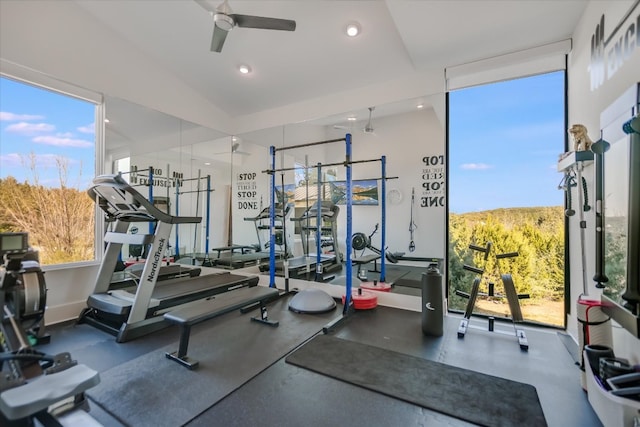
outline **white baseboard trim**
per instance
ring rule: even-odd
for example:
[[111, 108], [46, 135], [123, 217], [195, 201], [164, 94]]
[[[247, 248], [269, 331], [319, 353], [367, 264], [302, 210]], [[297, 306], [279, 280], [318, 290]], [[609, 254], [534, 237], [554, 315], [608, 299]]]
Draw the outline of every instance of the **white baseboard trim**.
[[82, 310], [87, 307], [86, 300], [84, 300], [55, 306], [47, 307], [45, 313], [45, 325], [52, 325], [54, 324], [77, 319]]

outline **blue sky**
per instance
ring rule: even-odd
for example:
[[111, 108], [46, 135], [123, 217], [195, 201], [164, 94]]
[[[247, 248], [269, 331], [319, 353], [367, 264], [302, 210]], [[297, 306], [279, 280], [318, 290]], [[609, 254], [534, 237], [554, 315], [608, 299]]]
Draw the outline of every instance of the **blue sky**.
[[564, 120], [564, 72], [547, 74], [464, 89], [449, 93], [449, 200], [450, 212], [459, 213], [511, 207], [563, 206], [564, 193], [556, 188], [562, 177], [556, 168], [558, 157], [564, 150], [565, 127]]
[[[565, 134], [564, 115], [564, 73], [558, 72], [464, 89], [450, 93], [449, 203], [451, 212], [458, 213], [507, 207], [558, 206], [563, 204], [563, 193], [556, 188], [562, 176], [556, 169], [558, 155], [563, 151]], [[34, 182], [34, 175], [25, 164], [33, 153], [40, 184], [59, 187], [57, 160], [61, 160], [68, 165], [67, 186], [83, 189], [88, 186], [95, 172], [94, 114], [95, 108], [93, 104], [26, 85], [0, 77], [0, 177], [12, 176], [21, 182]]]
[[95, 106], [91, 103], [20, 83], [4, 78], [0, 78], [0, 177], [12, 176], [20, 182], [35, 182], [34, 174], [29, 166], [32, 157], [35, 163], [35, 171], [41, 185], [59, 187], [60, 183], [58, 161], [67, 165], [67, 186], [82, 189], [86, 188], [95, 174], [95, 133], [94, 128]]

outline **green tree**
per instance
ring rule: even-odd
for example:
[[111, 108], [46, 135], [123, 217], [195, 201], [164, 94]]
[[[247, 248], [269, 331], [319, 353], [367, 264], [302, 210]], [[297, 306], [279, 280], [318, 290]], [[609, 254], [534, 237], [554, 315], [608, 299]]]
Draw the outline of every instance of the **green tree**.
[[39, 250], [40, 262], [44, 264], [56, 264], [94, 259], [94, 203], [85, 192], [67, 186], [67, 165], [63, 158], [57, 158], [59, 187], [55, 188], [46, 187], [40, 184], [38, 173], [33, 154], [28, 160], [34, 183], [19, 183], [12, 177], [0, 179], [0, 225], [3, 231], [28, 231], [31, 246]]

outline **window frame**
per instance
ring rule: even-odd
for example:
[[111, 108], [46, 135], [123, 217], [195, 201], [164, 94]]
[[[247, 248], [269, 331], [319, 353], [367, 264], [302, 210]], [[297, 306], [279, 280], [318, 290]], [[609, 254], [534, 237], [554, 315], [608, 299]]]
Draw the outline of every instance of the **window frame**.
[[[105, 103], [103, 94], [99, 93], [68, 83], [32, 69], [5, 60], [0, 58], [0, 77], [10, 79], [23, 84], [42, 89], [90, 103], [94, 105], [94, 126], [95, 130], [94, 143], [94, 176], [104, 173], [105, 167]], [[94, 207], [94, 259], [90, 260], [65, 263], [42, 265], [43, 271], [68, 269], [86, 266], [97, 265], [101, 263], [104, 252], [102, 235], [104, 235], [105, 225], [98, 209]]]

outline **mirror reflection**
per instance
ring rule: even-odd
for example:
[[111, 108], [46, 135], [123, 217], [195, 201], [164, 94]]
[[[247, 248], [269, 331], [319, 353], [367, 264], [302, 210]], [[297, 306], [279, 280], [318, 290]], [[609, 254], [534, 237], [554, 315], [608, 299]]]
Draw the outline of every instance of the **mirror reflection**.
[[[393, 292], [419, 295], [420, 275], [429, 264], [444, 256], [444, 238], [428, 225], [444, 219], [444, 206], [417, 209], [423, 202], [424, 156], [443, 155], [438, 151], [445, 131], [440, 115], [433, 107], [416, 108], [423, 100], [419, 99], [343, 113], [321, 119], [235, 135], [229, 135], [115, 98], [106, 100], [106, 170], [118, 172], [159, 208], [175, 216], [201, 216], [202, 220], [198, 225], [186, 224], [173, 227], [168, 257], [180, 263], [229, 269], [244, 268], [256, 272], [269, 272], [270, 226], [270, 205], [274, 205], [274, 246], [277, 258], [276, 271], [280, 275], [286, 258], [289, 277], [309, 278], [344, 285], [344, 264], [347, 241], [345, 142], [339, 141], [279, 151], [272, 158], [269, 146], [280, 148], [341, 139], [350, 133], [352, 140], [352, 216], [351, 257], [354, 261], [354, 284], [382, 280], [394, 284]], [[136, 247], [132, 252], [122, 252], [123, 259], [142, 257]], [[381, 164], [384, 155], [387, 178], [383, 186]], [[316, 276], [318, 253], [323, 267], [321, 277]], [[415, 168], [401, 170], [399, 165], [413, 164]], [[380, 277], [383, 262], [386, 277]]]

